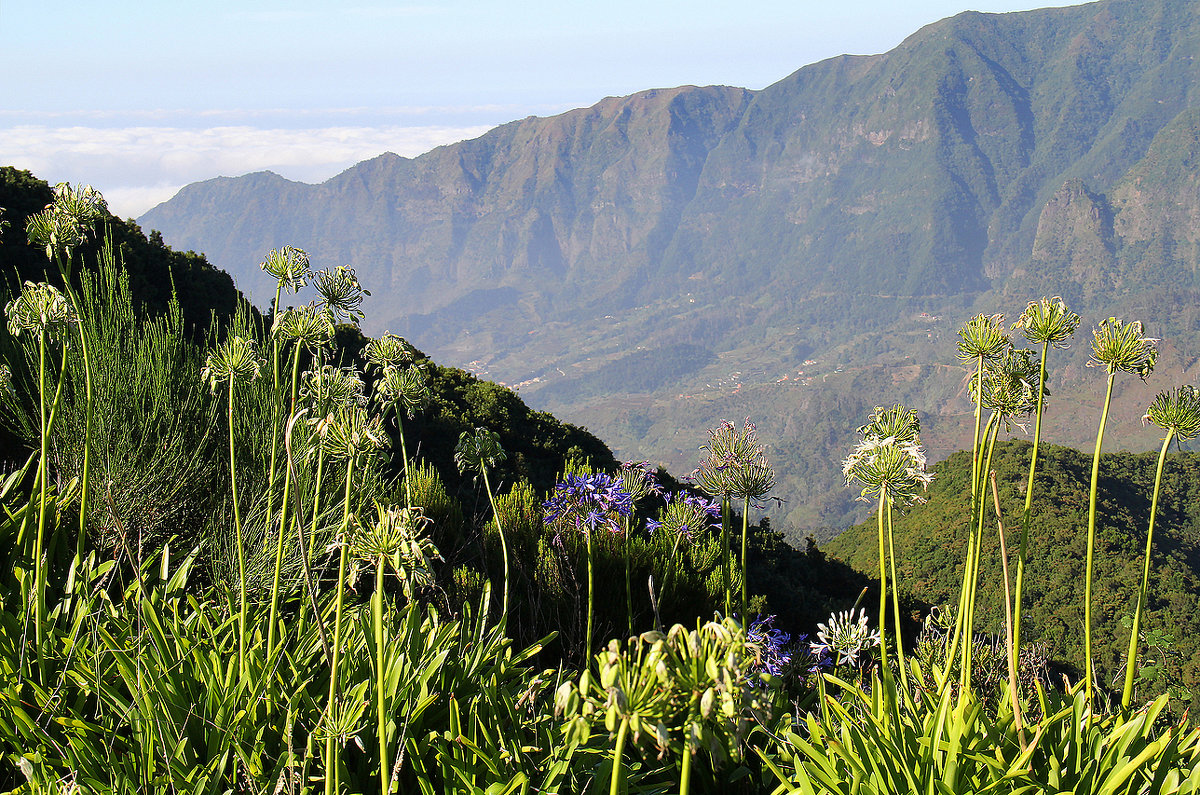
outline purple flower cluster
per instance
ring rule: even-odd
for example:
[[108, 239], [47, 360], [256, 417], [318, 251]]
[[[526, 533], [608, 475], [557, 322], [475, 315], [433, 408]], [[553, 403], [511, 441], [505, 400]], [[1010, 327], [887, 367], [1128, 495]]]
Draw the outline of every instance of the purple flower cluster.
[[791, 650], [787, 648], [791, 638], [790, 634], [774, 626], [775, 615], [761, 617], [752, 622], [747, 634], [747, 640], [758, 646], [759, 650], [756, 667], [759, 672], [777, 676], [781, 676], [792, 658]]
[[621, 480], [604, 473], [596, 473], [585, 475], [568, 475], [565, 480], [555, 485], [554, 495], [543, 503], [545, 523], [561, 530], [565, 526], [589, 535], [598, 527], [603, 527], [613, 533], [623, 532], [617, 517], [629, 516], [632, 509], [632, 500], [629, 493], [621, 489]]

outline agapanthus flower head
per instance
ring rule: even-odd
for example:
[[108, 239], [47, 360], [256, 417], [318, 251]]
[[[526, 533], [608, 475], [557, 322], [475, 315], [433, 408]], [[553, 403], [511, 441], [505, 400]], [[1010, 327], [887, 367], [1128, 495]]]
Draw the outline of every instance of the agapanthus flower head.
[[[969, 389], [973, 400], [978, 400], [982, 409], [996, 412], [1008, 431], [1014, 423], [1023, 428], [1015, 420], [1036, 410], [1038, 385], [1040, 378], [1040, 366], [1033, 358], [1033, 351], [1026, 349], [1014, 349], [1010, 348], [1000, 360], [984, 370], [980, 379], [970, 379]], [[981, 382], [982, 392], [978, 394]]]
[[629, 516], [632, 509], [632, 501], [629, 494], [621, 489], [620, 480], [605, 473], [594, 473], [583, 475], [577, 474], [567, 475], [565, 479], [554, 486], [554, 495], [543, 503], [545, 523], [558, 529], [572, 529], [588, 535], [601, 526], [613, 533], [622, 533], [622, 527], [617, 518]]
[[26, 331], [39, 335], [43, 333], [52, 340], [59, 341], [65, 339], [65, 333], [70, 324], [78, 322], [78, 317], [62, 292], [49, 283], [35, 283], [26, 281], [20, 294], [8, 303], [5, 310], [9, 333], [15, 337]]
[[257, 341], [239, 336], [231, 336], [207, 355], [205, 364], [200, 373], [201, 380], [209, 384], [214, 395], [220, 384], [232, 381], [250, 382], [258, 378], [266, 361], [259, 355]]
[[47, 257], [52, 259], [56, 249], [64, 249], [68, 254], [82, 244], [97, 222], [103, 219], [106, 209], [105, 201], [99, 192], [89, 185], [71, 186], [68, 182], [55, 185], [53, 201], [42, 211], [29, 217], [25, 228], [30, 243], [44, 248]]
[[1176, 438], [1182, 441], [1193, 438], [1200, 434], [1200, 391], [1190, 385], [1183, 385], [1172, 391], [1160, 392], [1149, 407], [1144, 419], [1166, 430], [1173, 430]]
[[647, 520], [647, 528], [650, 533], [664, 532], [678, 541], [685, 540], [689, 543], [694, 542], [697, 536], [703, 533], [720, 527], [721, 509], [719, 503], [683, 492], [667, 496], [667, 503], [659, 520]]
[[1140, 321], [1125, 322], [1111, 317], [1101, 322], [1093, 332], [1092, 358], [1087, 365], [1106, 367], [1110, 374], [1119, 371], [1131, 373], [1144, 380], [1150, 375], [1156, 362], [1157, 352], [1156, 347], [1157, 339], [1143, 337], [1143, 327]]
[[440, 552], [424, 531], [431, 522], [419, 507], [386, 506], [376, 503], [377, 518], [372, 523], [363, 523], [355, 518], [348, 535], [349, 553], [355, 561], [376, 562], [382, 557], [401, 581], [406, 597], [411, 600], [419, 588], [434, 584], [432, 560], [441, 559]]
[[1021, 328], [1026, 339], [1035, 344], [1047, 344], [1059, 348], [1067, 348], [1067, 342], [1073, 335], [1081, 320], [1079, 315], [1069, 310], [1060, 296], [1050, 298], [1044, 297], [1037, 301], [1031, 301], [1020, 317], [1013, 325], [1014, 329]]
[[634, 503], [650, 495], [663, 495], [663, 489], [658, 483], [655, 471], [647, 461], [641, 462], [624, 462], [619, 473], [622, 490], [629, 494]]
[[366, 401], [364, 384], [361, 378], [353, 368], [338, 368], [328, 364], [322, 364], [318, 369], [306, 371], [301, 375], [300, 398], [303, 403], [312, 409], [315, 415], [321, 416], [327, 414], [337, 406], [365, 405]]
[[707, 455], [691, 476], [699, 488], [711, 496], [726, 498], [736, 496], [757, 500], [764, 496], [774, 485], [774, 473], [766, 459], [763, 445], [758, 442], [756, 426], [747, 419], [740, 429], [727, 420], [709, 431], [710, 438], [708, 443], [699, 449], [707, 450]]
[[323, 306], [352, 322], [361, 319], [364, 315], [360, 308], [365, 296], [369, 296], [370, 292], [362, 288], [352, 268], [345, 266], [339, 266], [333, 270], [323, 270], [316, 273], [313, 282], [313, 286], [321, 297]]
[[332, 313], [327, 308], [320, 308], [310, 305], [304, 305], [294, 308], [290, 307], [276, 315], [271, 332], [273, 337], [282, 340], [293, 340], [303, 345], [310, 351], [315, 353], [331, 346], [335, 332]]
[[843, 463], [843, 472], [848, 486], [856, 482], [864, 484], [859, 499], [871, 502], [883, 497], [899, 507], [925, 501], [921, 494], [932, 480], [934, 476], [925, 469], [926, 459], [923, 449], [915, 441], [900, 442], [893, 438], [879, 439], [869, 437], [861, 442]]
[[866, 611], [862, 609], [852, 610], [832, 614], [827, 623], [818, 623], [817, 640], [810, 643], [811, 651], [816, 655], [828, 654], [834, 658], [836, 664], [846, 663], [856, 667], [859, 663], [859, 657], [872, 648], [880, 645], [880, 635], [877, 630], [873, 631], [868, 628]]
[[323, 447], [328, 454], [336, 458], [352, 458], [362, 453], [383, 448], [388, 440], [378, 416], [369, 415], [365, 408], [355, 403], [339, 407], [318, 425], [318, 433]]
[[791, 654], [788, 648], [791, 638], [790, 634], [774, 626], [775, 615], [761, 616], [752, 622], [747, 633], [747, 642], [755, 652], [754, 666], [757, 672], [769, 674], [773, 676], [781, 676], [791, 660]]
[[390, 365], [396, 367], [402, 368], [414, 362], [418, 352], [408, 341], [401, 337], [390, 333], [385, 333], [381, 338], [369, 340], [362, 353], [367, 361], [367, 370], [376, 369], [382, 370]]
[[957, 345], [959, 358], [964, 361], [974, 361], [982, 359], [985, 364], [999, 360], [1012, 345], [1011, 340], [1003, 328], [1003, 316], [998, 314], [990, 316], [980, 315], [971, 318], [958, 332], [960, 339]]
[[381, 376], [375, 386], [376, 397], [379, 401], [394, 403], [403, 407], [406, 414], [411, 417], [427, 405], [433, 396], [424, 372], [417, 367], [407, 367], [403, 368], [389, 364], [384, 367]]
[[493, 469], [506, 459], [506, 454], [500, 444], [499, 435], [495, 432], [484, 428], [476, 427], [473, 432], [463, 432], [455, 448], [454, 459], [457, 467], [461, 473], [472, 472], [482, 473], [484, 469]]
[[266, 272], [275, 277], [282, 289], [288, 292], [295, 293], [304, 287], [310, 274], [310, 262], [307, 253], [302, 249], [288, 245], [271, 250], [259, 267]]
[[893, 438], [900, 442], [915, 442], [919, 440], [920, 422], [917, 411], [899, 403], [887, 408], [877, 406], [868, 418], [868, 423], [858, 428], [857, 432], [864, 438], [874, 438], [878, 439]]

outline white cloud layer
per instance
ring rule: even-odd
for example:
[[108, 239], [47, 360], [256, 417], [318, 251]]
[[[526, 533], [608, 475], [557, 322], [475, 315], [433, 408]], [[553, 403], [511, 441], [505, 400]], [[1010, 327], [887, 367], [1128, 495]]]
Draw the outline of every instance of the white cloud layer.
[[305, 129], [267, 129], [248, 126], [226, 126], [201, 129], [155, 126], [106, 127], [25, 125], [0, 128], [0, 164], [26, 169], [52, 184], [61, 181], [92, 184], [103, 193], [115, 215], [133, 218], [172, 196], [185, 184], [221, 176], [233, 176], [269, 169], [289, 179], [315, 183], [333, 176], [354, 164], [387, 151], [411, 157], [441, 145], [476, 137], [489, 130], [488, 126], [455, 127], [451, 126], [329, 127]]

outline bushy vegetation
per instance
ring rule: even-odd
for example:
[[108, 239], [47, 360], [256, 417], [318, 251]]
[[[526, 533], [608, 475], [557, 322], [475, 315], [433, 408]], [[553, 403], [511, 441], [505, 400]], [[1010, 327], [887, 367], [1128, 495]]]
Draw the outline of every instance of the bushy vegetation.
[[[1015, 560], [1019, 595], [1035, 516], [1027, 501], [1015, 552], [1007, 551], [994, 465], [999, 427], [1041, 408], [1045, 372], [1016, 350], [997, 318], [977, 317], [962, 332], [961, 356], [973, 366], [976, 440], [958, 490], [970, 498], [956, 615], [927, 623], [919, 643], [904, 642], [914, 605], [899, 594], [905, 555], [893, 514], [923, 499], [928, 482], [917, 413], [899, 405], [871, 413], [843, 470], [876, 509], [877, 612], [861, 609], [863, 579], [810, 548], [791, 550], [765, 521], [752, 527], [748, 512], [774, 488], [775, 471], [752, 423], [711, 428], [690, 488], [637, 462], [618, 467], [594, 437], [532, 412], [506, 390], [436, 367], [399, 336], [365, 339], [354, 329], [364, 291], [349, 268], [313, 271], [303, 250], [270, 251], [262, 265], [279, 287], [265, 319], [242, 306], [195, 341], [175, 299], [159, 314], [137, 305], [118, 249], [106, 243], [90, 261], [83, 247], [104, 217], [103, 200], [93, 191], [62, 185], [23, 230], [59, 275], [57, 283], [27, 281], [5, 297], [5, 421], [30, 444], [0, 484], [0, 547], [11, 562], [0, 578], [0, 783], [17, 792], [612, 792], [1194, 792], [1200, 789], [1200, 732], [1168, 716], [1168, 695], [1129, 691], [1109, 702], [1089, 675], [1061, 691], [1049, 686], [1045, 659], [1026, 653], [1012, 616], [1007, 559]], [[1097, 334], [1096, 357], [1110, 375], [1153, 367], [1153, 347], [1136, 324], [1108, 323]], [[997, 508], [1006, 634], [988, 644], [982, 614], [989, 497]], [[1196, 432], [1200, 411], [1195, 391], [1180, 390], [1157, 401], [1149, 416], [1180, 437]], [[1031, 304], [1025, 328], [1068, 314], [1065, 305]], [[1093, 466], [1086, 548], [1097, 544], [1097, 463]], [[308, 281], [320, 295], [312, 304], [286, 308], [282, 300]], [[790, 638], [785, 623], [827, 616], [810, 638]], [[1135, 658], [1146, 585], [1132, 619]], [[1091, 563], [1082, 607], [1090, 628]], [[1158, 503], [1162, 466], [1153, 478], [1151, 518]]]

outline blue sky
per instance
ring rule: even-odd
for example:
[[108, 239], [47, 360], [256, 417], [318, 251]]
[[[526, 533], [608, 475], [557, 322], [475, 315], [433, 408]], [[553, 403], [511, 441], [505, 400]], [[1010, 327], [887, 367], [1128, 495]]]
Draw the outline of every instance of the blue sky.
[[0, 74], [4, 74], [0, 121], [0, 164], [27, 167], [44, 180], [90, 182], [103, 191], [118, 214], [136, 216], [189, 182], [269, 168], [293, 180], [320, 181], [363, 159], [388, 150], [411, 156], [527, 115], [549, 115], [648, 88], [693, 84], [724, 84], [760, 89], [807, 64], [842, 53], [886, 52], [923, 25], [968, 9], [999, 12], [1073, 3], [1021, 0], [882, 0], [734, 2], [567, 2], [327, 2], [262, 0], [108, 0], [0, 0]]

